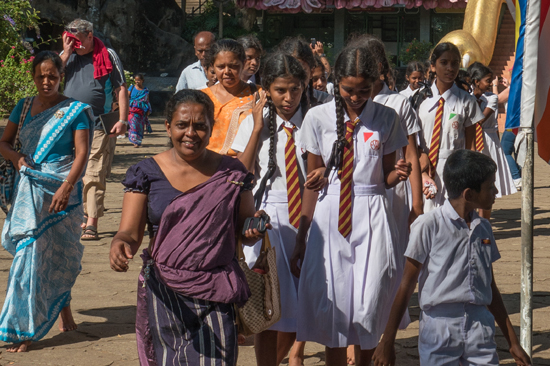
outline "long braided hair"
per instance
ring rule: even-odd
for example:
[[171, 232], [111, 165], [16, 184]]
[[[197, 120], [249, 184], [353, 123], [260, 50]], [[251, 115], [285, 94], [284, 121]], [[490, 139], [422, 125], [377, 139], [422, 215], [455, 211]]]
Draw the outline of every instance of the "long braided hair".
[[346, 103], [340, 93], [340, 81], [346, 77], [362, 77], [373, 82], [379, 78], [379, 72], [377, 63], [374, 55], [366, 48], [351, 44], [342, 50], [337, 59], [334, 68], [334, 93], [336, 109], [336, 122], [337, 140], [334, 142], [331, 155], [325, 171], [325, 177], [328, 177], [332, 169], [340, 170], [343, 160], [343, 156], [344, 148], [347, 143], [345, 137], [345, 109]]
[[[271, 85], [277, 78], [286, 77], [298, 78], [304, 89], [307, 78], [307, 74], [300, 62], [293, 57], [289, 55], [281, 53], [276, 53], [269, 56], [265, 62], [261, 77], [262, 83], [262, 87], [265, 91], [269, 91]], [[270, 138], [268, 168], [260, 183], [259, 187], [254, 197], [256, 209], [260, 207], [268, 180], [274, 175], [277, 167], [275, 159], [275, 138], [277, 126], [276, 121], [277, 114], [275, 105], [269, 95], [266, 102], [269, 110], [269, 128]], [[302, 111], [302, 115], [306, 114], [308, 107], [308, 102], [306, 93], [302, 93], [300, 104]]]

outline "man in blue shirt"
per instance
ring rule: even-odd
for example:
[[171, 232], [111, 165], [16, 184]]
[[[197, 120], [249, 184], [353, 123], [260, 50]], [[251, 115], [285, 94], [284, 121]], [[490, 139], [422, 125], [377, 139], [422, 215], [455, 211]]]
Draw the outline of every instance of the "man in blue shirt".
[[206, 31], [201, 31], [194, 38], [194, 44], [195, 54], [198, 59], [198, 61], [186, 67], [181, 74], [176, 87], [176, 92], [183, 89], [194, 89], [198, 90], [206, 88], [208, 80], [206, 76], [207, 67], [205, 59], [206, 54], [215, 40], [215, 36], [213, 33]]
[[[63, 34], [63, 52], [60, 56], [64, 64], [65, 70], [65, 95], [90, 105], [96, 119], [96, 125], [85, 176], [83, 177], [84, 187], [83, 195], [84, 209], [87, 220], [81, 240], [97, 240], [98, 219], [103, 216], [106, 179], [110, 171], [116, 145], [116, 135], [124, 135], [127, 129], [128, 112], [129, 102], [122, 64], [114, 50], [106, 48], [99, 39], [93, 36], [93, 24], [85, 20], [76, 19], [67, 26], [66, 30], [71, 36]], [[117, 94], [119, 106], [119, 120], [110, 131], [106, 131], [98, 116], [111, 112], [114, 99], [113, 94]], [[107, 55], [112, 67], [112, 71], [102, 63], [96, 63], [99, 56], [103, 55], [106, 61]], [[81, 45], [77, 46], [74, 36], [80, 41]]]

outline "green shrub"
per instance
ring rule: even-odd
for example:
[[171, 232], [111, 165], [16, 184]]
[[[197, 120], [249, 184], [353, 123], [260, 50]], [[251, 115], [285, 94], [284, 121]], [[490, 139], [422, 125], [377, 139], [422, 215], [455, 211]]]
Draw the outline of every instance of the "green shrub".
[[35, 95], [37, 92], [31, 73], [32, 69], [32, 61], [34, 57], [25, 52], [17, 52], [16, 47], [12, 47], [4, 59], [0, 59], [0, 115], [9, 115], [17, 103], [20, 99], [28, 96]]
[[405, 65], [412, 61], [417, 61], [424, 62], [428, 60], [433, 45], [429, 42], [425, 41], [420, 41], [413, 39], [410, 43], [402, 48], [399, 56], [399, 60]]

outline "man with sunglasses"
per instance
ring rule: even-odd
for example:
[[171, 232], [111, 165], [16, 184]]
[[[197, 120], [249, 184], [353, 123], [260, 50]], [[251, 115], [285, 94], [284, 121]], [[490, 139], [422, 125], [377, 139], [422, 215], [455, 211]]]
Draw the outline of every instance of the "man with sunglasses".
[[[83, 197], [85, 214], [88, 220], [83, 226], [82, 240], [98, 240], [98, 219], [103, 216], [106, 179], [110, 171], [116, 145], [116, 135], [124, 135], [127, 129], [129, 98], [122, 65], [118, 56], [112, 49], [106, 48], [100, 40], [93, 35], [93, 23], [77, 18], [67, 26], [63, 35], [63, 51], [60, 56], [65, 68], [65, 95], [87, 104], [92, 107], [96, 122], [86, 173], [83, 179], [84, 185]], [[114, 93], [119, 105], [118, 115], [119, 121], [107, 132], [100, 117], [112, 111], [114, 99]]]
[[183, 89], [194, 89], [198, 90], [206, 88], [208, 80], [207, 77], [207, 70], [209, 65], [206, 65], [205, 57], [212, 44], [215, 42], [215, 35], [211, 32], [205, 31], [201, 31], [194, 36], [194, 44], [195, 54], [199, 60], [185, 68], [181, 74], [176, 87], [176, 92]]

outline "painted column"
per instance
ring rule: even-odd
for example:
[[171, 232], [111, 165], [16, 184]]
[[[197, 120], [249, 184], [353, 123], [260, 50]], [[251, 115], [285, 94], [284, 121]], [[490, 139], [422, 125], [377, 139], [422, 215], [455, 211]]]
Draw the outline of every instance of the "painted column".
[[345, 42], [345, 25], [346, 9], [336, 9], [334, 13], [335, 18], [334, 29], [334, 54], [337, 55], [344, 46]]
[[430, 11], [421, 6], [420, 9], [420, 41], [425, 41], [429, 42], [430, 40], [431, 28], [431, 22]]

